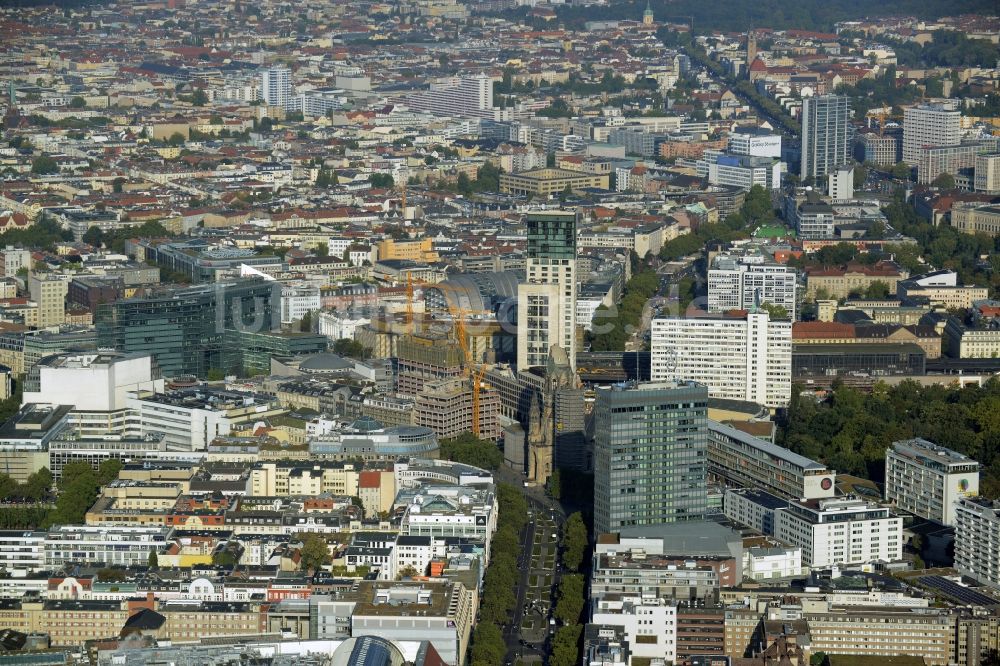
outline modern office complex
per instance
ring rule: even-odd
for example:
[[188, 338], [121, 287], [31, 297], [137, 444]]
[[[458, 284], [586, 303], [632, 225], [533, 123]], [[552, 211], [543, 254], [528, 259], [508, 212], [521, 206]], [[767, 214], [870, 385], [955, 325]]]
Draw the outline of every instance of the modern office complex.
[[961, 498], [957, 503], [955, 521], [956, 530], [955, 539], [955, 568], [963, 575], [968, 576], [984, 584], [1000, 589], [1000, 501], [977, 498]]
[[824, 176], [833, 172], [838, 167], [848, 162], [851, 154], [849, 136], [850, 98], [845, 96], [826, 95], [804, 98], [802, 109], [802, 141], [800, 175], [802, 179]]
[[836, 472], [819, 463], [765, 440], [758, 438], [725, 424], [708, 420], [708, 473], [733, 485], [752, 488], [759, 488], [794, 500], [829, 498], [835, 495]]
[[785, 308], [791, 320], [795, 320], [797, 279], [795, 269], [769, 260], [762, 252], [748, 252], [741, 254], [720, 254], [714, 258], [708, 272], [708, 312], [726, 312], [732, 310], [748, 310], [766, 303]]
[[274, 330], [279, 324], [280, 300], [280, 284], [259, 279], [246, 279], [238, 283], [219, 283], [176, 290], [162, 296], [127, 299], [102, 306], [97, 317], [99, 345], [127, 353], [143, 352], [153, 355], [165, 377], [187, 374], [204, 377], [210, 369], [226, 371], [242, 365], [242, 352], [237, 344], [226, 344], [226, 335], [232, 336], [242, 330], [257, 332]]
[[595, 417], [594, 471], [595, 533], [618, 532], [623, 528], [701, 519], [707, 507], [705, 450], [707, 443], [707, 389], [692, 382], [656, 382], [652, 383], [623, 385], [597, 390]]
[[517, 368], [522, 372], [530, 367], [546, 365], [552, 345], [559, 345], [565, 351], [571, 365], [575, 369], [576, 347], [576, 229], [577, 219], [575, 211], [546, 211], [529, 213], [527, 219], [526, 283], [518, 286]]
[[931, 146], [956, 146], [961, 142], [960, 111], [943, 105], [927, 104], [904, 109], [904, 118], [902, 160], [911, 166], [919, 164], [922, 149]]
[[291, 74], [290, 70], [284, 66], [276, 66], [265, 70], [261, 74], [261, 82], [262, 98], [266, 105], [284, 108], [288, 105], [292, 95]]
[[791, 389], [791, 335], [792, 325], [790, 321], [772, 321], [765, 311], [729, 316], [720, 315], [686, 318], [670, 317], [653, 319], [652, 324], [652, 381], [691, 380], [707, 385], [710, 397], [748, 401], [774, 408], [788, 405]]
[[918, 516], [947, 525], [955, 525], [956, 506], [959, 499], [977, 495], [979, 490], [979, 463], [962, 454], [922, 439], [916, 439], [894, 442], [886, 452], [885, 497], [901, 509]]

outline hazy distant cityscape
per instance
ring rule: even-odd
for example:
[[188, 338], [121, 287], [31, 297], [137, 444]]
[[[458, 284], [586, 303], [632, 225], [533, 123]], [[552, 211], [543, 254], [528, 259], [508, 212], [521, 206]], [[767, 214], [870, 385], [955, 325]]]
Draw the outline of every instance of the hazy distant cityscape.
[[673, 0], [401, 0], [357, 3], [188, 0], [21, 2], [0, 4], [0, 664], [70, 665], [581, 666], [1000, 666], [1000, 15], [989, 0], [801, 3]]

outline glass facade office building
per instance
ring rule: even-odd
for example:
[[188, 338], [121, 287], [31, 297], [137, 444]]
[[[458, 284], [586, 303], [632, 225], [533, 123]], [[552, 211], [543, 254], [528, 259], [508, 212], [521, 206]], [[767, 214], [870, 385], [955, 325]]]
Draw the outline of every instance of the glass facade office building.
[[619, 531], [624, 528], [655, 525], [702, 519], [707, 509], [706, 473], [708, 391], [705, 386], [691, 382], [659, 382], [617, 385], [609, 389], [597, 389], [595, 415], [594, 472], [595, 530], [597, 534]]
[[128, 299], [101, 306], [98, 312], [97, 325], [99, 347], [128, 353], [143, 352], [152, 354], [166, 377], [189, 375], [205, 377], [211, 368], [227, 372], [241, 368], [243, 360], [241, 347], [233, 344], [234, 334], [241, 331], [264, 332], [280, 328], [280, 283], [258, 279], [251, 279], [235, 283], [220, 283], [181, 289], [152, 297]]

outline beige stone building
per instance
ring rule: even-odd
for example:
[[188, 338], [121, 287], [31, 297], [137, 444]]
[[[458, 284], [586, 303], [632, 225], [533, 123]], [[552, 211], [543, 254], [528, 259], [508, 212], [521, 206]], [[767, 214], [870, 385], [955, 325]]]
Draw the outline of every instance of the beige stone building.
[[557, 195], [565, 191], [567, 187], [574, 192], [590, 188], [609, 189], [610, 174], [602, 174], [573, 171], [551, 168], [545, 168], [517, 173], [505, 173], [500, 175], [500, 191], [504, 193], [526, 195], [537, 195], [542, 196]]
[[896, 283], [909, 277], [908, 271], [891, 262], [882, 261], [872, 266], [854, 264], [838, 268], [818, 268], [807, 271], [807, 297], [814, 298], [825, 293], [824, 298], [847, 298], [852, 292], [863, 293], [874, 283], [881, 282], [888, 286], [890, 294], [896, 294]]
[[920, 656], [928, 666], [945, 666], [951, 662], [955, 619], [948, 611], [927, 612], [928, 609], [851, 607], [839, 607], [804, 613], [804, 618], [808, 623], [811, 653], [824, 652], [830, 655], [866, 655], [871, 657]]
[[987, 206], [979, 206], [975, 204], [954, 204], [951, 213], [952, 226], [958, 230], [968, 234], [983, 233], [996, 234], [1000, 233], [1000, 206], [991, 205]]

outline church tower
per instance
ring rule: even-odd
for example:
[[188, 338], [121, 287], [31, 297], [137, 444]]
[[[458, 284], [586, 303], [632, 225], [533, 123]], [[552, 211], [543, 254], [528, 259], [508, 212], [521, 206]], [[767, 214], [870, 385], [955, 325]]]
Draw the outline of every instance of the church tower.
[[649, 0], [647, 0], [647, 4], [645, 9], [643, 13], [642, 24], [648, 26], [653, 25], [654, 21], [654, 14], [649, 3]]
[[746, 56], [746, 61], [748, 69], [755, 59], [757, 54], [757, 45], [755, 32], [752, 29], [748, 31], [747, 37]]

